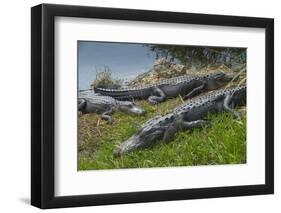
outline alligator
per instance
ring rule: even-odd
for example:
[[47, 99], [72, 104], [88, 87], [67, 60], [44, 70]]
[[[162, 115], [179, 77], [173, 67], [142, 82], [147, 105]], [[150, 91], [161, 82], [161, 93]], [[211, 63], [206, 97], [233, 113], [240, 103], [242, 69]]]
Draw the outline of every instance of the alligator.
[[101, 118], [105, 120], [110, 124], [112, 123], [112, 119], [110, 115], [116, 111], [120, 111], [126, 113], [130, 113], [138, 115], [143, 115], [145, 114], [145, 110], [138, 106], [134, 103], [129, 101], [120, 101], [108, 96], [105, 96], [91, 92], [81, 92], [83, 93], [79, 93], [78, 100], [78, 111], [83, 114], [90, 113], [94, 113], [101, 114]]
[[189, 100], [175, 108], [173, 111], [163, 116], [157, 116], [149, 120], [141, 126], [139, 131], [128, 139], [117, 148], [114, 151], [114, 156], [119, 156], [141, 148], [146, 148], [161, 142], [167, 143], [173, 140], [176, 132], [181, 131], [186, 131], [197, 127], [201, 127], [209, 124], [206, 118], [209, 113], [231, 112], [237, 119], [241, 119], [241, 114], [233, 108], [237, 107], [235, 106], [246, 105], [246, 85], [234, 88], [230, 88], [213, 91], [207, 94], [199, 96]]
[[174, 98], [180, 95], [184, 100], [193, 97], [206, 91], [214, 90], [226, 85], [235, 76], [232, 74], [226, 74], [220, 71], [203, 76], [196, 76], [186, 75], [162, 80], [155, 84], [151, 84], [138, 87], [118, 89], [100, 88], [94, 88], [95, 92], [121, 100], [126, 100], [143, 99], [148, 100], [149, 103], [154, 104], [162, 102], [169, 98]]

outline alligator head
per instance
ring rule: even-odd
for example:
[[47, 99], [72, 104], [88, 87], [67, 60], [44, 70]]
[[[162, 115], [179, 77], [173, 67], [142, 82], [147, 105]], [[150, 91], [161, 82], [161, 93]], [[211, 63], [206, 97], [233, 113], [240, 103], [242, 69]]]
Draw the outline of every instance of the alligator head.
[[220, 71], [211, 74], [206, 77], [207, 79], [207, 84], [208, 90], [212, 90], [217, 89], [223, 86], [224, 86], [233, 79], [234, 75], [234, 74], [229, 73], [227, 74]]
[[147, 131], [144, 129], [141, 130], [136, 134], [132, 136], [123, 143], [117, 148], [114, 151], [114, 156], [119, 156], [123, 154], [128, 153], [134, 150], [142, 148], [146, 148], [151, 146], [155, 143], [154, 142], [159, 140], [162, 139], [166, 130], [166, 128], [164, 127], [159, 127], [157, 128], [151, 128]]
[[143, 115], [145, 114], [145, 110], [139, 106], [138, 107], [135, 103], [128, 101], [118, 101], [118, 109], [123, 112], [126, 113], [130, 113], [139, 115]]
[[137, 149], [140, 149], [149, 147], [155, 145], [157, 142], [162, 140], [169, 125], [173, 120], [173, 116], [171, 115], [167, 115], [157, 119], [152, 122], [146, 123], [136, 134], [132, 136], [123, 143], [117, 148], [114, 151], [114, 156], [119, 156], [128, 153]]

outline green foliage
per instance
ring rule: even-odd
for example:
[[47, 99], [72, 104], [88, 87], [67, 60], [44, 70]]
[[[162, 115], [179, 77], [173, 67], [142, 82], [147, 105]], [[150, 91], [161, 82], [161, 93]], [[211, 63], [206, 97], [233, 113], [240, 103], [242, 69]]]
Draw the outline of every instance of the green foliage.
[[151, 51], [155, 51], [157, 58], [165, 58], [172, 61], [178, 61], [187, 67], [191, 67], [200, 68], [218, 64], [221, 65], [223, 64], [229, 67], [233, 67], [237, 65], [237, 64], [246, 63], [246, 48], [239, 48], [217, 47], [200, 47], [188, 46], [166, 45], [149, 45]]
[[152, 106], [143, 101], [137, 102], [147, 110], [146, 116], [130, 116], [120, 113], [115, 113], [113, 116], [114, 121], [113, 125], [109, 125], [100, 120], [99, 116], [92, 114], [84, 115], [79, 118], [79, 155], [78, 170], [106, 169], [129, 168], [164, 167], [203, 165], [239, 164], [246, 163], [246, 118], [244, 115], [241, 123], [235, 120], [230, 113], [222, 113], [218, 115], [209, 115], [211, 126], [202, 128], [197, 128], [191, 131], [179, 132], [176, 135], [175, 140], [167, 144], [160, 143], [149, 149], [138, 150], [118, 158], [113, 158], [113, 150], [119, 145], [136, 132], [139, 126], [150, 118], [158, 114], [162, 115], [167, 113], [181, 102], [180, 98], [176, 98], [157, 105]]
[[104, 68], [98, 69], [96, 67], [96, 78], [91, 85], [92, 89], [99, 87], [107, 87], [105, 88], [112, 87], [116, 88], [120, 87], [120, 81], [116, 80], [112, 78], [112, 73], [109, 67], [107, 66], [102, 67]]

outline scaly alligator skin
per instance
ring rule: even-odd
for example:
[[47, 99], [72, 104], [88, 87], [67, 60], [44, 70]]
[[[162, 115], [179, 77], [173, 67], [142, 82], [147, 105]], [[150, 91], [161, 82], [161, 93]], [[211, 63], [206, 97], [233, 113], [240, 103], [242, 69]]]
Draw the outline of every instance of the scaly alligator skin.
[[240, 113], [234, 110], [234, 107], [238, 105], [246, 105], [246, 86], [241, 86], [241, 87], [225, 89], [210, 92], [209, 94], [203, 95], [187, 101], [183, 104], [177, 107], [170, 113], [164, 116], [156, 116], [145, 123], [138, 132], [122, 144], [114, 151], [114, 155], [118, 156], [132, 151], [138, 149], [149, 147], [159, 142], [164, 142], [166, 143], [172, 141], [176, 132], [189, 130], [195, 127], [207, 125], [209, 121], [203, 120], [207, 117], [208, 113], [217, 113], [225, 111], [233, 113], [236, 118], [241, 119]]
[[130, 113], [138, 115], [142, 115], [145, 114], [145, 110], [140, 107], [129, 101], [119, 101], [113, 98], [108, 96], [104, 96], [90, 92], [81, 92], [80, 94], [79, 92], [78, 103], [78, 109], [82, 114], [91, 113], [96, 113], [101, 115], [101, 118], [107, 120], [108, 123], [112, 123], [112, 119], [110, 115], [116, 111], [120, 111], [126, 113]]
[[208, 75], [202, 76], [186, 76], [188, 75], [168, 79], [162, 80], [155, 84], [138, 87], [123, 89], [113, 89], [99, 88], [95, 88], [95, 92], [104, 95], [113, 97], [119, 100], [142, 99], [148, 100], [152, 104], [154, 104], [165, 101], [168, 98], [174, 98], [180, 95], [185, 99], [193, 97], [203, 92], [217, 89], [227, 84], [233, 78], [233, 74], [226, 74], [220, 71]]

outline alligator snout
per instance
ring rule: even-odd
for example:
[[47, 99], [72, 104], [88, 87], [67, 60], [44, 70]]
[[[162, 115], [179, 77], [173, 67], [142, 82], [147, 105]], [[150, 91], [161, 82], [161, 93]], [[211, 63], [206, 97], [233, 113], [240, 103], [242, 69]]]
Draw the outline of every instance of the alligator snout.
[[146, 111], [142, 108], [137, 106], [133, 106], [131, 109], [131, 112], [138, 115], [145, 115], [146, 113]]
[[122, 112], [134, 114], [139, 115], [144, 115], [146, 112], [143, 108], [131, 102], [125, 102], [122, 104], [120, 104], [119, 108]]
[[229, 73], [225, 74], [225, 79], [228, 81], [232, 80], [235, 76], [235, 74], [233, 73]]
[[128, 139], [125, 142], [115, 149], [113, 153], [114, 157], [118, 157], [126, 153], [131, 152], [131, 151], [136, 149], [140, 146], [141, 142], [140, 137], [138, 135], [134, 135], [132, 136]]

